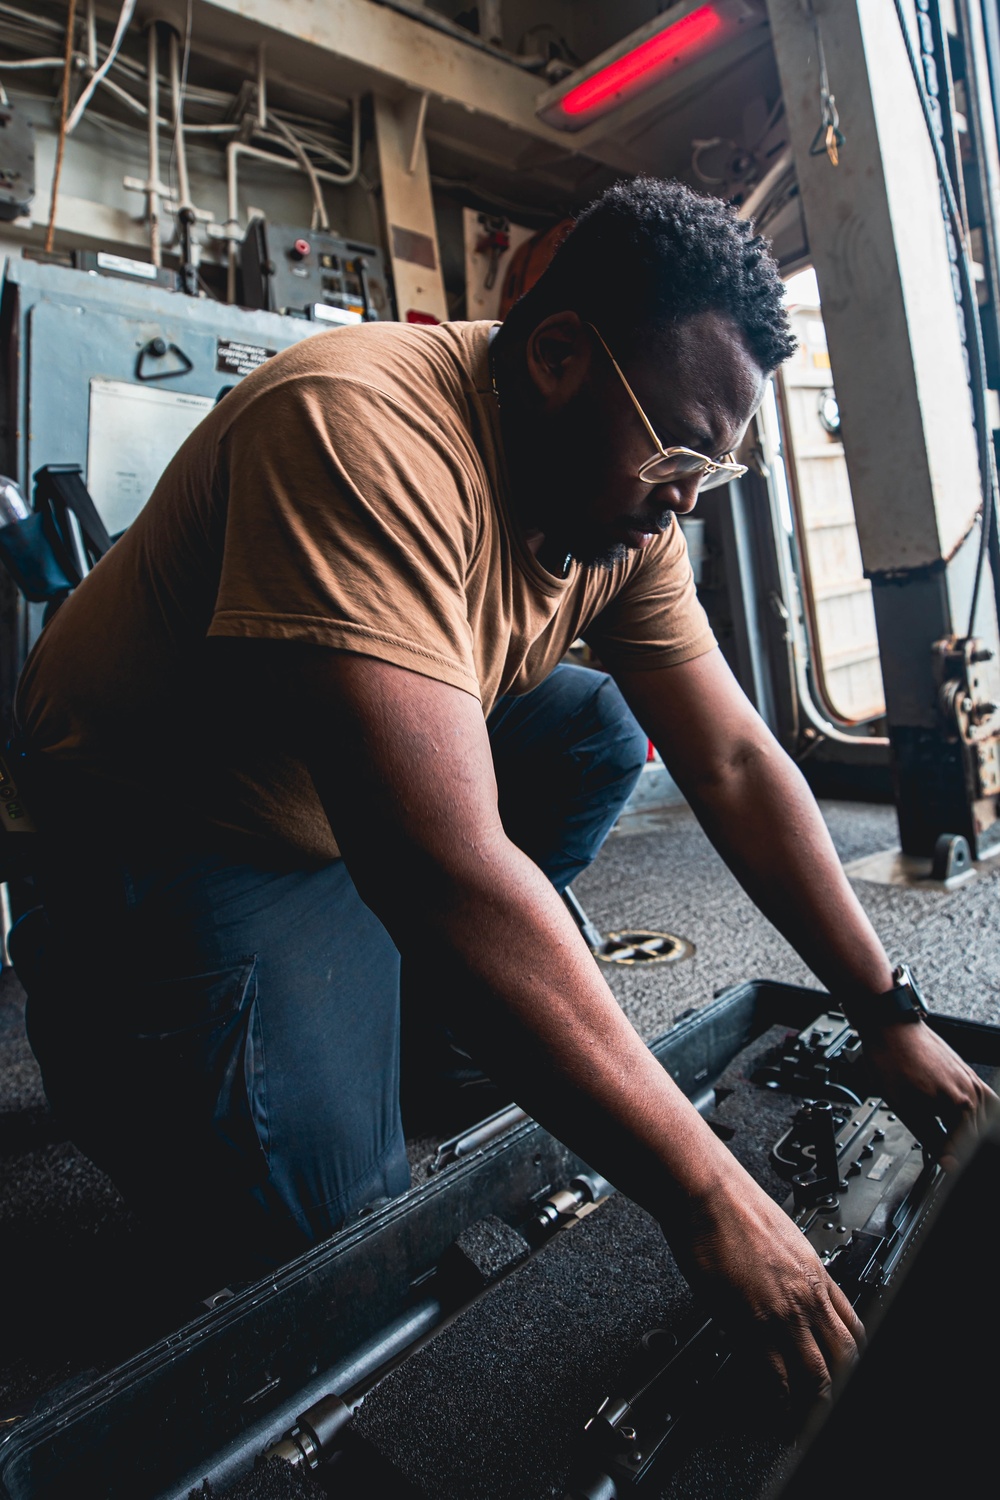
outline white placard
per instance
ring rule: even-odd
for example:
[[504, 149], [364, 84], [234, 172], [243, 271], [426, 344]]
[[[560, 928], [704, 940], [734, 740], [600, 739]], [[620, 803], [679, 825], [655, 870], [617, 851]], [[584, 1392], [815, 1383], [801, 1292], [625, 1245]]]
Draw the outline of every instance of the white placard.
[[151, 280], [155, 280], [157, 275], [157, 269], [155, 265], [105, 252], [97, 252], [97, 266], [102, 269]]
[[94, 376], [90, 382], [87, 487], [110, 535], [114, 536], [128, 527], [142, 508], [175, 452], [215, 403], [213, 398], [153, 388]]
[[317, 303], [312, 306], [313, 320], [326, 322], [337, 325], [361, 324], [364, 320], [362, 314], [350, 309], [343, 308], [329, 304]]

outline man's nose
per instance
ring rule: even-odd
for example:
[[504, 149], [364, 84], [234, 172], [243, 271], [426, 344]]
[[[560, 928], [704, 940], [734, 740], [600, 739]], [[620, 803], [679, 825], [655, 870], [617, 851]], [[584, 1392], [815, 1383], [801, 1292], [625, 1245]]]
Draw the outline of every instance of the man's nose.
[[685, 515], [690, 513], [696, 506], [701, 479], [701, 475], [691, 475], [670, 482], [662, 487], [663, 496], [669, 509], [677, 515]]

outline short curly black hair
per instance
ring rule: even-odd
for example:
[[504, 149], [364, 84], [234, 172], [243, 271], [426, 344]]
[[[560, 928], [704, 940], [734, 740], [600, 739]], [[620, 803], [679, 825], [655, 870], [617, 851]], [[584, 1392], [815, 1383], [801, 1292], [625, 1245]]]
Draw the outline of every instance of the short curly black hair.
[[511, 309], [504, 322], [524, 334], [552, 312], [570, 309], [596, 324], [621, 347], [647, 335], [650, 327], [667, 328], [699, 312], [716, 311], [732, 317], [761, 370], [770, 373], [794, 352], [797, 344], [790, 331], [781, 278], [768, 244], [725, 200], [696, 192], [678, 181], [642, 176], [614, 184], [580, 212], [543, 273]]

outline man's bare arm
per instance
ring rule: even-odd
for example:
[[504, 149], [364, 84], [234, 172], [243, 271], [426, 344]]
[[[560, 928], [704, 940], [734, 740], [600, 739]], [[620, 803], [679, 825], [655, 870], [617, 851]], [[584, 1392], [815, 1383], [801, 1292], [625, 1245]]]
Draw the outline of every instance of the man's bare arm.
[[788, 939], [861, 1030], [869, 1057], [880, 1068], [885, 1094], [931, 1150], [942, 1151], [942, 1125], [952, 1134], [968, 1125], [981, 1126], [993, 1097], [987, 1086], [928, 1026], [906, 1022], [876, 1027], [865, 1021], [865, 1001], [891, 988], [893, 972], [885, 951], [844, 873], [817, 804], [805, 780], [749, 703], [718, 650], [687, 663], [656, 671], [618, 674], [622, 690], [708, 834], [752, 899]]
[[732, 1329], [750, 1336], [795, 1399], [811, 1399], [828, 1391], [831, 1371], [851, 1359], [864, 1332], [849, 1303], [825, 1272], [800, 1232], [739, 1165], [664, 1071], [621, 1011], [567, 911], [542, 873], [506, 838], [499, 819], [488, 737], [479, 702], [461, 691], [374, 660], [314, 648], [285, 646], [261, 653], [275, 698], [297, 721], [314, 779], [358, 891], [387, 927], [405, 958], [434, 956], [442, 983], [455, 997], [457, 1022], [490, 1071], [534, 1117], [659, 1218], [688, 1279]]

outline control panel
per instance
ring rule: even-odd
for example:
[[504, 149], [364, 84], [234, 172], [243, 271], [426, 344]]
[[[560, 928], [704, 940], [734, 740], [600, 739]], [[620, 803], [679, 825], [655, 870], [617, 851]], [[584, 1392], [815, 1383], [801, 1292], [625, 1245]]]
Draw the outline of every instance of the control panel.
[[244, 305], [333, 324], [393, 319], [382, 252], [373, 245], [347, 240], [327, 231], [270, 223], [261, 215], [251, 220], [242, 243], [241, 260]]

